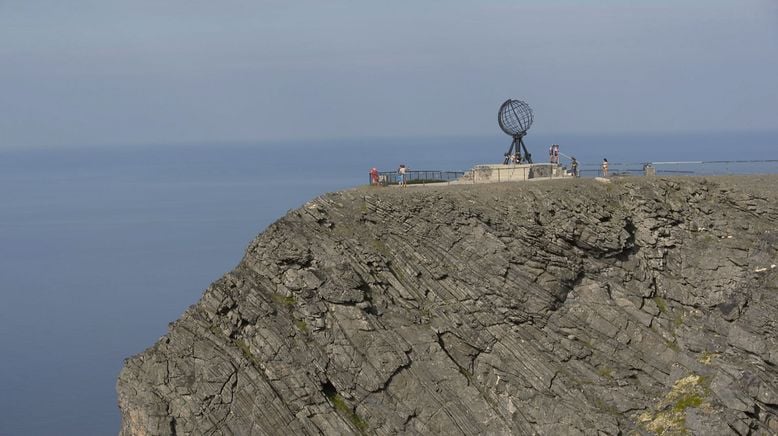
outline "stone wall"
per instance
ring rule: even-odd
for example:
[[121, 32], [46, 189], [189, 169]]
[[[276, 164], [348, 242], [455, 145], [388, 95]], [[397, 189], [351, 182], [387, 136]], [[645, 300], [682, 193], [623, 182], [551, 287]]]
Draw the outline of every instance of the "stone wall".
[[522, 181], [539, 178], [556, 178], [569, 177], [565, 172], [563, 168], [556, 165], [543, 163], [545, 164], [511, 164], [505, 165], [499, 164], [477, 165], [462, 178], [464, 182], [487, 183], [517, 181]]

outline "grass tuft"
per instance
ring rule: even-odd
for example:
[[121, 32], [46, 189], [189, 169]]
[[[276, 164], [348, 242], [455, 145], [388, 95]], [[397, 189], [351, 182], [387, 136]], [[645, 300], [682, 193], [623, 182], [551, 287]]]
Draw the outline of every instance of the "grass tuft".
[[297, 299], [293, 296], [286, 296], [279, 294], [273, 294], [271, 298], [274, 302], [287, 306], [293, 306], [297, 303]]
[[601, 377], [610, 379], [614, 377], [612, 375], [613, 371], [610, 367], [605, 366], [601, 366], [598, 370], [597, 372]]
[[237, 338], [234, 342], [235, 344], [240, 350], [245, 358], [253, 364], [256, 368], [260, 368], [261, 363], [257, 357], [251, 353], [249, 345], [245, 341]]
[[668, 309], [668, 307], [666, 302], [662, 297], [658, 297], [658, 296], [653, 299], [657, 306], [661, 314], [662, 313], [666, 313]]
[[366, 421], [356, 414], [348, 405], [343, 397], [337, 393], [328, 393], [327, 397], [335, 408], [337, 412], [349, 419], [353, 426], [363, 435], [367, 434], [367, 431], [369, 427]]

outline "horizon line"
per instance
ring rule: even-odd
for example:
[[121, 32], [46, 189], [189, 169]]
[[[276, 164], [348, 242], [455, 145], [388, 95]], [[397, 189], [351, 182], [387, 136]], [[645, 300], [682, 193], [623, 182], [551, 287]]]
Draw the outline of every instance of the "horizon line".
[[[340, 141], [346, 142], [367, 141], [418, 140], [432, 140], [458, 138], [472, 138], [499, 137], [508, 136], [499, 131], [492, 133], [468, 133], [456, 134], [434, 133], [377, 136], [373, 135], [358, 136], [354, 135], [337, 137], [333, 136], [324, 136], [320, 137], [304, 136], [289, 138], [273, 138], [241, 139], [236, 138], [170, 141], [114, 142], [99, 142], [59, 144], [15, 145], [0, 145], [0, 152], [24, 151], [69, 150], [102, 148], [121, 149], [160, 147], [170, 148], [183, 147], [225, 146], [241, 147], [252, 146], [309, 145], [316, 142], [329, 143]], [[669, 136], [702, 135], [706, 136], [748, 134], [768, 134], [773, 133], [778, 136], [778, 127], [768, 129], [745, 129], [709, 130], [625, 131], [607, 131], [599, 133], [592, 131], [571, 131], [548, 133], [538, 133], [532, 136], [549, 136], [553, 134], [561, 136], [602, 136], [606, 137], [631, 136]]]

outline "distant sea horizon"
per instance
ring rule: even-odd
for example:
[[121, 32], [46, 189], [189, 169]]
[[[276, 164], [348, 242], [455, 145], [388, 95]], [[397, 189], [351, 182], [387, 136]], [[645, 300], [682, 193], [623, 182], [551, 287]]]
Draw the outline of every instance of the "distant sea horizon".
[[[353, 136], [314, 138], [240, 139], [156, 142], [158, 141], [124, 143], [120, 140], [84, 143], [20, 145], [0, 144], [0, 155], [34, 152], [61, 151], [138, 151], [152, 148], [173, 149], [183, 148], [198, 149], [217, 147], [233, 148], [278, 147], [311, 147], [315, 148], [338, 146], [350, 147], [392, 144], [401, 147], [410, 145], [431, 146], [445, 142], [451, 142], [461, 145], [468, 143], [475, 150], [484, 149], [489, 154], [507, 148], [512, 138], [497, 130], [491, 134], [436, 134], [385, 136]], [[715, 154], [731, 151], [721, 146], [745, 143], [749, 149], [753, 147], [760, 148], [765, 145], [775, 145], [778, 138], [778, 127], [771, 129], [706, 131], [630, 132], [611, 131], [599, 133], [593, 132], [573, 132], [553, 133], [528, 131], [525, 141], [533, 153], [547, 151], [548, 145], [555, 143], [564, 144], [564, 148], [584, 156], [590, 152], [596, 154], [602, 151], [611, 151], [615, 145], [631, 155], [638, 149], [653, 144], [649, 151], [676, 153], [675, 145], [684, 142], [695, 151], [706, 150]], [[641, 161], [646, 157], [641, 154]]]
[[[124, 359], [152, 345], [189, 305], [196, 303], [206, 286], [237, 265], [251, 239], [288, 211], [321, 194], [366, 184], [370, 167], [392, 172], [401, 162], [413, 170], [467, 170], [476, 164], [500, 163], [512, 140], [504, 134], [478, 136], [284, 141], [258, 143], [17, 148], [0, 149], [0, 276], [3, 280], [3, 303], [0, 307], [0, 392], [0, 435], [117, 434], [120, 421], [114, 386]], [[695, 161], [778, 160], [778, 131], [710, 133], [602, 134], [536, 134], [531, 130], [525, 140], [536, 162], [547, 162], [549, 144], [558, 143], [563, 154], [577, 157], [584, 169], [597, 167], [603, 158], [629, 169], [644, 162]], [[754, 165], [691, 166], [696, 173], [778, 173], [778, 164]]]

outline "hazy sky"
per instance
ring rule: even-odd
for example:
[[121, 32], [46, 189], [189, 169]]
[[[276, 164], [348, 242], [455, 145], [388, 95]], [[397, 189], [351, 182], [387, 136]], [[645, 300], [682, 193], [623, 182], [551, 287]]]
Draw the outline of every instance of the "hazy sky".
[[273, 1], [241, 0], [0, 0], [0, 148], [94, 144], [112, 145], [383, 136], [487, 134], [497, 131], [495, 110], [508, 97], [526, 99], [537, 113], [533, 131], [565, 133], [776, 129], [778, 116], [778, 2], [771, 0], [493, 1], [427, 0], [359, 1], [285, 0]]

